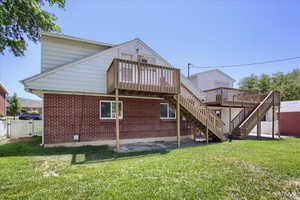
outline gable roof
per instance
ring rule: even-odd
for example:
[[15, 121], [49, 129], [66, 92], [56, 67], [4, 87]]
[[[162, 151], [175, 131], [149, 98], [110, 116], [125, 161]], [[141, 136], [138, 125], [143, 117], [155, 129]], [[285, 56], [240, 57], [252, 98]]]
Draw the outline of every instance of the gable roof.
[[44, 32], [46, 33], [42, 33], [42, 36], [52, 37], [55, 38], [69, 40], [81, 42], [91, 44], [97, 45], [110, 47], [114, 46], [113, 44], [105, 43], [106, 42], [101, 42], [85, 39], [77, 37], [66, 35], [58, 33], [48, 33]]
[[7, 95], [8, 93], [8, 91], [2, 83], [0, 83], [0, 87]]
[[190, 78], [194, 78], [198, 76], [199, 75], [207, 74], [208, 73], [217, 72], [227, 77], [233, 81], [235, 81], [233, 82], [237, 81], [230, 76], [222, 71], [218, 69], [214, 69], [212, 70], [206, 71], [197, 73], [190, 76]]
[[143, 46], [149, 49], [150, 50], [158, 57], [166, 63], [171, 66], [167, 61], [151, 48], [147, 45], [141, 40], [139, 38], [135, 38], [135, 39], [122, 43], [118, 45], [114, 45], [113, 47], [107, 49], [93, 55], [88, 56], [71, 62], [66, 64], [61, 65], [53, 68], [47, 71], [45, 71], [27, 78], [20, 81], [21, 83], [25, 84], [25, 82], [32, 81], [43, 77], [56, 72], [80, 63], [90, 60], [99, 56], [110, 51], [115, 50], [115, 49], [133, 42], [138, 42]]

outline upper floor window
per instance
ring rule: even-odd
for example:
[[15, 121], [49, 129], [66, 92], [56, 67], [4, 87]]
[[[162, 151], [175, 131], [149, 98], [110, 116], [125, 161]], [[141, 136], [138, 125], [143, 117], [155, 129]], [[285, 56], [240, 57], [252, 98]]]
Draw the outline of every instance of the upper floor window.
[[[110, 101], [102, 100], [104, 101], [100, 101], [100, 119], [116, 119], [116, 105], [115, 101]], [[119, 101], [119, 118], [122, 119], [123, 117], [123, 102], [121, 101]]]
[[144, 63], [148, 63], [148, 60], [145, 56], [141, 55], [137, 55], [137, 61], [140, 62]]
[[215, 87], [217, 88], [222, 87], [226, 87], [226, 88], [230, 87], [230, 84], [228, 82], [222, 81], [215, 81]]
[[161, 103], [160, 106], [160, 119], [176, 119], [176, 114], [174, 109], [167, 103]]
[[133, 60], [133, 55], [128, 53], [121, 53], [121, 58], [127, 60]]

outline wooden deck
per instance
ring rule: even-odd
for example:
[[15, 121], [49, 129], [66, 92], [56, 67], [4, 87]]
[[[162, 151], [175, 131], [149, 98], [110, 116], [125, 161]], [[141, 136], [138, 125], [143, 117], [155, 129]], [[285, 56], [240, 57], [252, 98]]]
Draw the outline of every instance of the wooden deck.
[[231, 107], [253, 107], [253, 105], [256, 105], [261, 102], [266, 95], [258, 93], [257, 91], [245, 90], [238, 89], [232, 88], [214, 88], [216, 89], [205, 90], [206, 96], [205, 103], [210, 106]]
[[166, 66], [155, 65], [151, 64], [115, 58], [111, 64], [107, 71], [107, 89], [108, 93], [113, 93], [117, 89], [121, 91], [134, 92], [153, 94], [163, 94], [174, 95], [180, 93], [180, 71], [179, 69]]

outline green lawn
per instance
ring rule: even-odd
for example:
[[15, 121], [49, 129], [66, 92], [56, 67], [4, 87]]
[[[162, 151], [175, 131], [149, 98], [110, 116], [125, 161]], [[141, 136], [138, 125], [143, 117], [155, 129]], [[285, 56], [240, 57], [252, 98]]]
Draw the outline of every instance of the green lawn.
[[53, 148], [45, 149], [39, 146], [40, 137], [28, 142], [18, 142], [0, 145], [0, 199], [136, 199], [252, 199], [300, 199], [300, 139], [263, 140], [249, 140], [228, 142], [166, 151], [146, 152], [121, 154], [111, 152], [107, 147]]

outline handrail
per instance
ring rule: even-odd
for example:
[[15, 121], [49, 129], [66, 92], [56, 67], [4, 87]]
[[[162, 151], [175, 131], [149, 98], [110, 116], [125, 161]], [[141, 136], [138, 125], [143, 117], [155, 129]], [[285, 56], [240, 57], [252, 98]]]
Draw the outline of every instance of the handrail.
[[245, 106], [250, 107], [253, 105], [251, 104], [256, 104], [260, 102], [263, 95], [264, 94], [260, 94], [256, 91], [248, 90], [244, 90], [233, 88], [229, 88], [219, 87], [221, 88], [217, 88], [208, 90], [204, 90], [205, 95], [206, 93], [206, 98], [205, 102], [211, 104], [231, 105], [232, 106]]
[[254, 109], [257, 105], [254, 105], [256, 106], [242, 108], [238, 114], [230, 121], [230, 131], [232, 131], [240, 125], [249, 115]]
[[275, 91], [271, 91], [257, 107], [251, 113], [239, 126], [239, 128], [244, 130], [247, 132], [254, 127], [258, 120], [259, 121], [260, 121], [262, 117], [263, 117], [270, 107], [278, 104], [279, 101], [280, 103], [280, 97], [279, 92]]
[[179, 100], [181, 105], [199, 121], [203, 124], [207, 126], [207, 128], [219, 138], [223, 141], [223, 138], [224, 122], [212, 111], [207, 107], [205, 103], [203, 103], [192, 91], [183, 84], [181, 84], [181, 92], [179, 95]]

